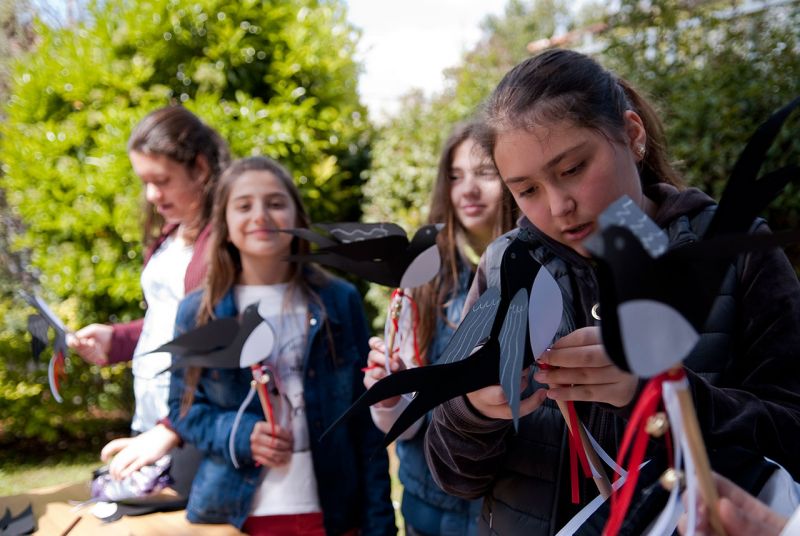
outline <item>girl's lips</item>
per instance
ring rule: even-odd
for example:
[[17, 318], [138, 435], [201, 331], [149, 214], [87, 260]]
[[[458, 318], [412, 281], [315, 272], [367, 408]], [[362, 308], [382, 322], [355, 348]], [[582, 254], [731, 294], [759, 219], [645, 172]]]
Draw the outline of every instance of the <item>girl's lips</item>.
[[568, 240], [576, 242], [581, 241], [590, 235], [594, 227], [592, 223], [586, 223], [580, 225], [569, 228], [562, 231], [562, 233]]
[[462, 207], [462, 211], [468, 216], [473, 216], [480, 215], [485, 209], [484, 205], [469, 205]]

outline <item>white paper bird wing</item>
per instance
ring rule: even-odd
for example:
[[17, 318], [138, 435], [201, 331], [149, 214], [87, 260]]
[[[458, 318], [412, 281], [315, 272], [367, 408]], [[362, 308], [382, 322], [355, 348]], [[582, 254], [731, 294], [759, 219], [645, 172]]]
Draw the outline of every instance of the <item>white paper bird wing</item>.
[[441, 264], [441, 259], [438, 246], [434, 244], [419, 255], [412, 261], [406, 270], [400, 282], [400, 288], [415, 288], [424, 285], [434, 278], [438, 274]]
[[272, 353], [275, 343], [275, 333], [273, 328], [266, 321], [262, 321], [250, 334], [243, 344], [240, 356], [240, 366], [244, 368], [260, 362], [265, 359]]
[[[676, 310], [664, 303], [652, 300], [630, 300], [618, 305], [619, 323], [624, 351], [632, 373], [641, 377], [651, 377], [668, 370], [679, 364], [696, 345], [699, 335], [689, 322]], [[660, 329], [652, 329], [656, 324]]]
[[533, 353], [534, 359], [538, 359], [545, 350], [551, 345], [561, 323], [563, 312], [563, 296], [557, 283], [548, 270], [540, 268], [531, 288], [528, 310], [528, 318], [531, 348]]

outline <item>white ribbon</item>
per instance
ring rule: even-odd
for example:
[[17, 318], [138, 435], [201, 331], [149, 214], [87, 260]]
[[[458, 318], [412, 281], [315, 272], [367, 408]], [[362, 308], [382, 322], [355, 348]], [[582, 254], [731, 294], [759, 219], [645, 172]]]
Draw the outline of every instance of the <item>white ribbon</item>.
[[236, 469], [240, 468], [235, 451], [235, 435], [246, 407], [250, 404], [256, 392], [256, 387], [252, 385], [245, 399], [238, 409], [229, 437], [228, 444], [229, 452], [233, 464]]

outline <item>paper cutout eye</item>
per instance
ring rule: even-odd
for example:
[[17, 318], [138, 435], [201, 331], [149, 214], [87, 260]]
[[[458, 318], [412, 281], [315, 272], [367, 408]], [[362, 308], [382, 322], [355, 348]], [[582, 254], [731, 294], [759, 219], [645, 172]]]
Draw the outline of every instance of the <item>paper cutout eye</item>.
[[252, 331], [243, 344], [240, 356], [240, 363], [241, 367], [246, 367], [260, 362], [265, 359], [272, 353], [275, 343], [275, 334], [273, 328], [264, 320]]
[[[631, 372], [641, 377], [651, 377], [668, 370], [680, 363], [694, 347], [699, 339], [699, 335], [689, 322], [677, 311], [664, 303], [652, 300], [631, 300], [618, 305], [618, 315], [622, 342], [628, 366]], [[652, 328], [658, 325], [658, 329]]]
[[399, 286], [401, 288], [416, 288], [426, 283], [435, 277], [439, 270], [441, 263], [440, 255], [438, 246], [434, 243], [434, 245], [423, 252], [412, 261], [404, 273]]
[[556, 281], [546, 269], [540, 269], [531, 288], [528, 309], [528, 319], [531, 347], [534, 358], [538, 360], [542, 353], [551, 345], [561, 323], [563, 311], [563, 297]]

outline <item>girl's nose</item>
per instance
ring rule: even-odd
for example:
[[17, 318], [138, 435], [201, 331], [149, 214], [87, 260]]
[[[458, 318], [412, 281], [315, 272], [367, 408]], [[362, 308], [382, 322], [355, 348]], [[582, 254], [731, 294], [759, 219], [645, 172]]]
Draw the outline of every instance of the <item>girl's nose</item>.
[[465, 178], [464, 191], [464, 195], [465, 195], [471, 198], [479, 198], [481, 194], [480, 182], [478, 177], [472, 174], [468, 174]]
[[570, 195], [568, 191], [557, 188], [550, 188], [548, 192], [548, 197], [551, 215], [554, 217], [560, 217], [568, 215], [575, 210], [576, 204], [574, 198]]
[[270, 221], [272, 219], [270, 214], [269, 207], [265, 204], [257, 204], [255, 211], [254, 218], [257, 223], [262, 223]]
[[145, 198], [149, 203], [154, 204], [161, 199], [161, 189], [157, 186], [151, 183], [146, 183], [145, 190]]

